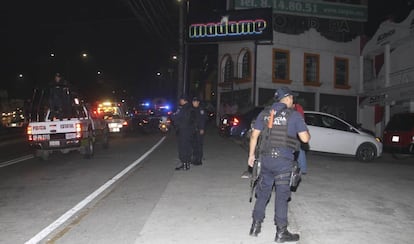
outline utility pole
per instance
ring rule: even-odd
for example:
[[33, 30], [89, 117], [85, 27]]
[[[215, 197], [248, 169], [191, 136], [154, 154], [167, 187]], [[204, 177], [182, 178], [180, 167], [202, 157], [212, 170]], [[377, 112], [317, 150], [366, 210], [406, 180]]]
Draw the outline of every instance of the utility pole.
[[177, 75], [178, 73], [177, 86], [177, 101], [181, 94], [184, 94], [184, 66], [185, 62], [184, 61], [184, 54], [185, 50], [184, 45], [184, 17], [186, 5], [186, 1], [184, 0], [178, 0], [179, 4], [179, 35], [178, 39], [179, 43], [178, 62], [178, 70]]

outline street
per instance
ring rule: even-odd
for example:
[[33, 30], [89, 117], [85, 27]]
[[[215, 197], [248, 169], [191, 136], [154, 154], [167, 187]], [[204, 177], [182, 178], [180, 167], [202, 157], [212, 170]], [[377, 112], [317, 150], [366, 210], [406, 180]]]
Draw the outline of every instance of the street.
[[[215, 130], [211, 129], [206, 136], [204, 165], [198, 167], [194, 166], [187, 172], [173, 170], [177, 160], [175, 138], [171, 132], [162, 143], [136, 166], [53, 231], [43, 242], [52, 243], [272, 243], [274, 236], [273, 213], [274, 197], [269, 203], [262, 232], [257, 239], [248, 235], [251, 222], [251, 210], [254, 204], [248, 202], [248, 192], [249, 180], [239, 178], [246, 168], [247, 152], [231, 139], [218, 136]], [[308, 156], [308, 170], [297, 192], [293, 193], [290, 205], [290, 230], [301, 233], [300, 243], [412, 243], [414, 236], [410, 230], [414, 227], [414, 215], [411, 204], [414, 200], [414, 158], [397, 160], [387, 154], [372, 163], [361, 163], [352, 158], [310, 152]], [[107, 150], [97, 147], [94, 158], [88, 161], [76, 152], [65, 154], [53, 153], [48, 161], [32, 158], [0, 168], [0, 243], [24, 243], [30, 240], [142, 156], [162, 139], [162, 134], [144, 135], [137, 133], [124, 138], [119, 137], [111, 138], [110, 146]], [[0, 151], [2, 161], [8, 161], [31, 153], [24, 141], [1, 144]]]

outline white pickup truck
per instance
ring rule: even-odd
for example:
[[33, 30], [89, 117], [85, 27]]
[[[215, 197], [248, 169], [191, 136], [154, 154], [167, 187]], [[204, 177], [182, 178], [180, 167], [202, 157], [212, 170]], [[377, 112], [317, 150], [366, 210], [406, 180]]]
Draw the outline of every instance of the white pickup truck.
[[77, 150], [87, 158], [91, 158], [94, 153], [94, 147], [96, 142], [100, 142], [104, 148], [108, 147], [109, 130], [106, 122], [102, 119], [93, 116], [84, 105], [80, 104], [71, 107], [71, 115], [63, 118], [55, 119], [50, 110], [47, 111], [44, 121], [40, 122], [29, 122], [27, 129], [28, 144], [36, 149], [36, 156], [46, 160], [49, 158], [50, 152], [59, 151], [63, 153], [67, 153], [74, 150]]

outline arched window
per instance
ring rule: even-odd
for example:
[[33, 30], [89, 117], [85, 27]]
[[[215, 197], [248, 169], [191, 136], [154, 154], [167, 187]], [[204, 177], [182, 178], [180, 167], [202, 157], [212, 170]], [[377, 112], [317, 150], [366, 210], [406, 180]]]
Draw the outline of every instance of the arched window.
[[230, 55], [227, 54], [223, 57], [221, 65], [222, 76], [221, 78], [222, 82], [231, 82], [234, 76], [234, 65]]
[[238, 78], [242, 80], [251, 80], [252, 73], [251, 70], [251, 58], [250, 51], [246, 48], [245, 48], [241, 50], [241, 51], [238, 58]]

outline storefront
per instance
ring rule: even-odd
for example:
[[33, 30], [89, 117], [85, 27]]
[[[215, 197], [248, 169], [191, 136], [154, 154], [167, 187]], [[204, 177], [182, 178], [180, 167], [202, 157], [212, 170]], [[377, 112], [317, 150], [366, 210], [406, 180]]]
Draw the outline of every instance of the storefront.
[[375, 34], [365, 46], [362, 51], [361, 64], [362, 75], [360, 113], [361, 121], [366, 124], [375, 129], [376, 133], [381, 135], [386, 124], [393, 114], [404, 112], [414, 112], [414, 14], [413, 10], [404, 21], [397, 23], [388, 20], [382, 23]]

